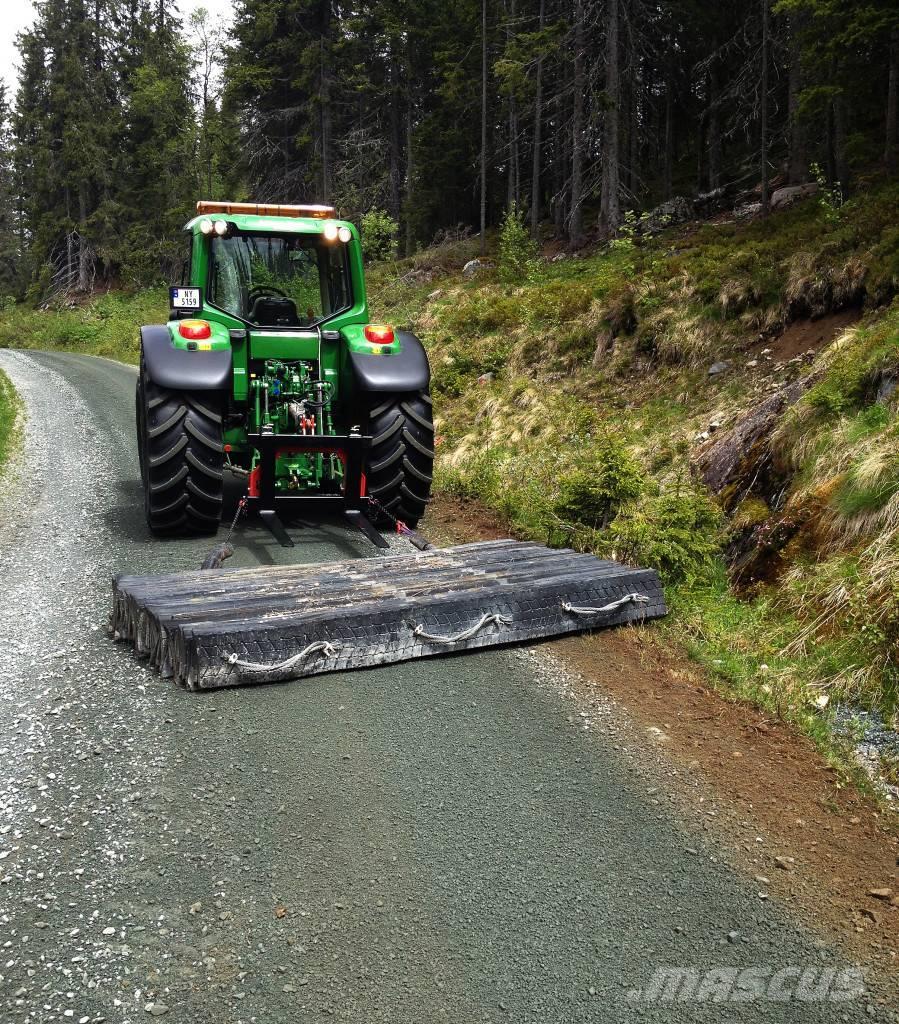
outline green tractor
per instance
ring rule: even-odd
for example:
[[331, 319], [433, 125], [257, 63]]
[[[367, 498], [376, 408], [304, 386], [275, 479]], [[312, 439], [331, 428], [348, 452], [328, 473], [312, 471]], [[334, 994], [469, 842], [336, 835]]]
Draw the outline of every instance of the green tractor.
[[434, 453], [434, 429], [429, 391], [430, 371], [424, 348], [413, 334], [369, 321], [361, 245], [354, 225], [336, 219], [331, 207], [201, 202], [187, 226], [191, 248], [183, 285], [170, 289], [171, 312], [168, 324], [143, 327], [136, 404], [138, 447], [148, 527], [157, 535], [212, 534], [222, 520], [224, 474], [230, 471], [246, 480], [246, 502], [283, 545], [292, 543], [280, 520], [299, 514], [312, 518], [339, 511], [381, 548], [387, 543], [375, 527], [418, 524], [429, 501]]

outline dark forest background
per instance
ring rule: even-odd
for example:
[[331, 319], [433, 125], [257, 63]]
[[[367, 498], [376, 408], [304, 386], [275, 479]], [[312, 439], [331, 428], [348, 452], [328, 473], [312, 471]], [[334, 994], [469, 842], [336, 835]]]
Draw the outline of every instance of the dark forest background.
[[455, 232], [489, 230], [514, 203], [535, 235], [554, 236], [574, 248], [614, 236], [628, 210], [643, 211], [680, 194], [705, 203], [756, 199], [765, 214], [773, 188], [816, 178], [847, 195], [896, 170], [899, 81], [899, 6], [892, 0], [738, 0], [734, 2], [619, 0], [377, 0], [364, 4], [331, 0], [236, 0], [234, 24], [227, 35], [203, 10], [186, 19], [164, 0], [43, 0], [33, 27], [19, 37], [20, 77], [16, 96], [0, 90], [0, 295], [43, 297], [113, 284], [144, 285], [169, 276], [181, 257], [177, 234], [198, 198], [333, 202], [351, 220], [378, 209], [398, 223], [399, 250], [407, 253]]

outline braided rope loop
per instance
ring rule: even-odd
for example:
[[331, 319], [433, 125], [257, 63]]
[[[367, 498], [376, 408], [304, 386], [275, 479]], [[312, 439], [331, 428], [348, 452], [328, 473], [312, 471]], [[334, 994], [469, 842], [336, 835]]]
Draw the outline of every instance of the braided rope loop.
[[467, 629], [453, 636], [443, 636], [426, 633], [422, 624], [414, 626], [413, 634], [428, 643], [449, 645], [465, 641], [472, 638], [483, 629], [492, 624], [499, 626], [508, 626], [512, 624], [511, 618], [498, 613], [485, 613], [478, 622]]
[[581, 607], [572, 605], [564, 600], [561, 604], [562, 610], [568, 613], [579, 616], [586, 616], [611, 613], [628, 604], [647, 604], [650, 599], [645, 595], [637, 593], [630, 593], [613, 602], [600, 607]]
[[333, 657], [340, 651], [340, 646], [327, 641], [317, 641], [310, 644], [300, 652], [278, 663], [268, 664], [242, 661], [237, 654], [222, 655], [223, 660], [236, 669], [242, 680], [257, 682], [265, 682], [284, 681], [293, 677], [294, 669], [307, 658], [315, 654], [320, 654], [327, 659]]

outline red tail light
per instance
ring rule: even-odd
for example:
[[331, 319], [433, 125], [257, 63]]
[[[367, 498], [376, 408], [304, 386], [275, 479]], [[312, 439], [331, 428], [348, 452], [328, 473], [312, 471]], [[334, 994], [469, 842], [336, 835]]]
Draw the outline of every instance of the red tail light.
[[210, 324], [202, 320], [187, 319], [179, 322], [179, 334], [184, 338], [190, 340], [205, 340], [210, 338], [212, 334]]
[[364, 335], [367, 341], [373, 344], [382, 345], [389, 345], [393, 343], [394, 339], [394, 329], [391, 325], [370, 324], [364, 327]]

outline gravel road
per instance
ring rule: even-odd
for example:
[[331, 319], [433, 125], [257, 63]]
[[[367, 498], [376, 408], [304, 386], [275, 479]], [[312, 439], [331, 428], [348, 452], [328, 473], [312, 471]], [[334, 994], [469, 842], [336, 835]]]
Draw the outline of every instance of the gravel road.
[[[305, 1021], [402, 1022], [759, 1021], [893, 1020], [867, 995], [845, 1001], [651, 1001], [634, 997], [660, 965], [696, 969], [842, 966], [836, 953], [759, 894], [762, 883], [740, 877], [664, 808], [604, 723], [607, 709], [595, 708], [588, 724], [559, 692], [537, 652], [494, 651], [248, 690], [192, 695], [149, 673], [104, 633], [112, 573], [194, 568], [210, 543], [150, 541], [143, 526], [132, 424], [134, 371], [112, 362], [73, 355], [1, 351], [0, 360], [26, 401], [29, 416], [25, 452], [0, 498], [0, 1015], [3, 1024], [29, 1021], [136, 1022], [153, 1018], [196, 1024], [294, 1024]], [[337, 525], [297, 532], [298, 547], [285, 553], [259, 530], [246, 530], [231, 565], [368, 556], [365, 542]]]

